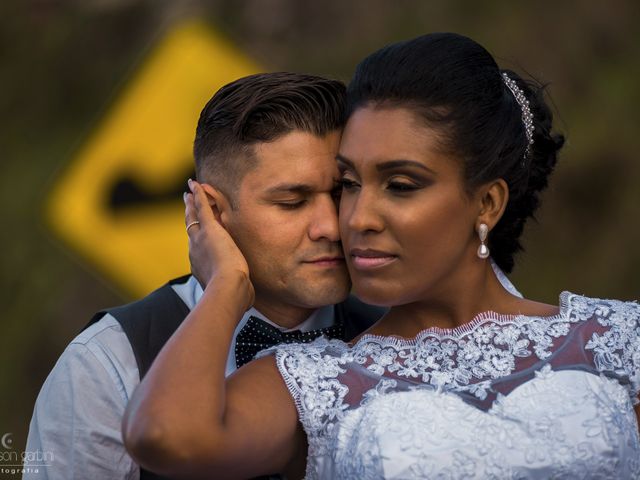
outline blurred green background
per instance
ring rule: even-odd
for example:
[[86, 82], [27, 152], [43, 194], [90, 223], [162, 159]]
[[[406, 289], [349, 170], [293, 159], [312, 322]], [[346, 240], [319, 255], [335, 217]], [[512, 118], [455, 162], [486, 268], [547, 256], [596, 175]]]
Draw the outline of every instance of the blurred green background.
[[640, 299], [640, 164], [637, 153], [640, 134], [640, 3], [634, 0], [553, 2], [469, 1], [297, 0], [211, 1], [125, 0], [3, 0], [0, 4], [0, 147], [0, 203], [2, 210], [1, 258], [0, 399], [0, 433], [12, 432], [16, 450], [24, 445], [33, 405], [40, 386], [65, 346], [98, 309], [131, 300], [131, 294], [109, 280], [56, 238], [44, 221], [45, 199], [64, 170], [155, 45], [172, 26], [186, 19], [199, 18], [266, 70], [293, 70], [332, 76], [348, 81], [357, 61], [383, 44], [433, 31], [454, 31], [470, 36], [488, 48], [503, 66], [526, 72], [548, 84], [560, 128], [569, 138], [536, 222], [529, 223], [525, 236], [526, 253], [521, 255], [512, 279], [527, 296], [552, 303], [563, 289], [594, 296]]

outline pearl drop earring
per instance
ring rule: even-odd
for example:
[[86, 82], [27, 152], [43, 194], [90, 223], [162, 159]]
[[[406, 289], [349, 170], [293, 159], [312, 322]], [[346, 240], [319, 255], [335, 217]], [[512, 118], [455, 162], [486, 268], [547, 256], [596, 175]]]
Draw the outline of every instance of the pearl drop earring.
[[488, 227], [485, 223], [481, 223], [478, 229], [478, 233], [481, 243], [477, 251], [477, 256], [482, 259], [485, 259], [489, 257], [490, 253], [489, 249], [485, 243], [488, 233]]

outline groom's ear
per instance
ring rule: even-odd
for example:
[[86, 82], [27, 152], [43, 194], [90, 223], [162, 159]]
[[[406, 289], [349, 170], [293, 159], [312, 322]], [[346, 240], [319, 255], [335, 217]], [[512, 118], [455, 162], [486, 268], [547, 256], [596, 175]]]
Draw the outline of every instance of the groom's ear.
[[200, 183], [201, 186], [205, 193], [209, 205], [217, 221], [226, 229], [226, 222], [231, 211], [232, 210], [230, 201], [222, 192], [211, 185], [206, 183]]

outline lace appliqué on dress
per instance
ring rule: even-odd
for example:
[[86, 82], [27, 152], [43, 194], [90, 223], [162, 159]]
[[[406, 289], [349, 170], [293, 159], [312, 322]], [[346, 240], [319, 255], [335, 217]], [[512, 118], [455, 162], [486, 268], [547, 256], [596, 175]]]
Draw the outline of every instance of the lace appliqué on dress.
[[614, 374], [618, 377], [627, 377], [629, 382], [629, 391], [635, 405], [639, 403], [638, 396], [640, 389], [640, 307], [637, 303], [608, 300], [595, 300], [582, 297], [575, 297], [573, 311], [578, 318], [587, 318], [591, 315], [595, 315], [599, 324], [607, 328], [602, 334], [594, 333], [584, 348], [593, 351], [595, 367], [600, 371]]

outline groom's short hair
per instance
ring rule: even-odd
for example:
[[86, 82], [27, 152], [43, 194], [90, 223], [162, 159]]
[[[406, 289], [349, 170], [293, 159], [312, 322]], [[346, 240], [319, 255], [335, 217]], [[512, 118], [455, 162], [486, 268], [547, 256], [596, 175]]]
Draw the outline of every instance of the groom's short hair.
[[323, 136], [344, 126], [345, 86], [342, 82], [310, 75], [284, 72], [257, 74], [241, 78], [223, 87], [211, 98], [202, 111], [198, 122], [194, 144], [194, 155], [198, 180], [213, 184], [227, 196], [236, 189], [245, 174], [256, 162], [253, 146], [258, 143], [271, 142], [295, 130]]

